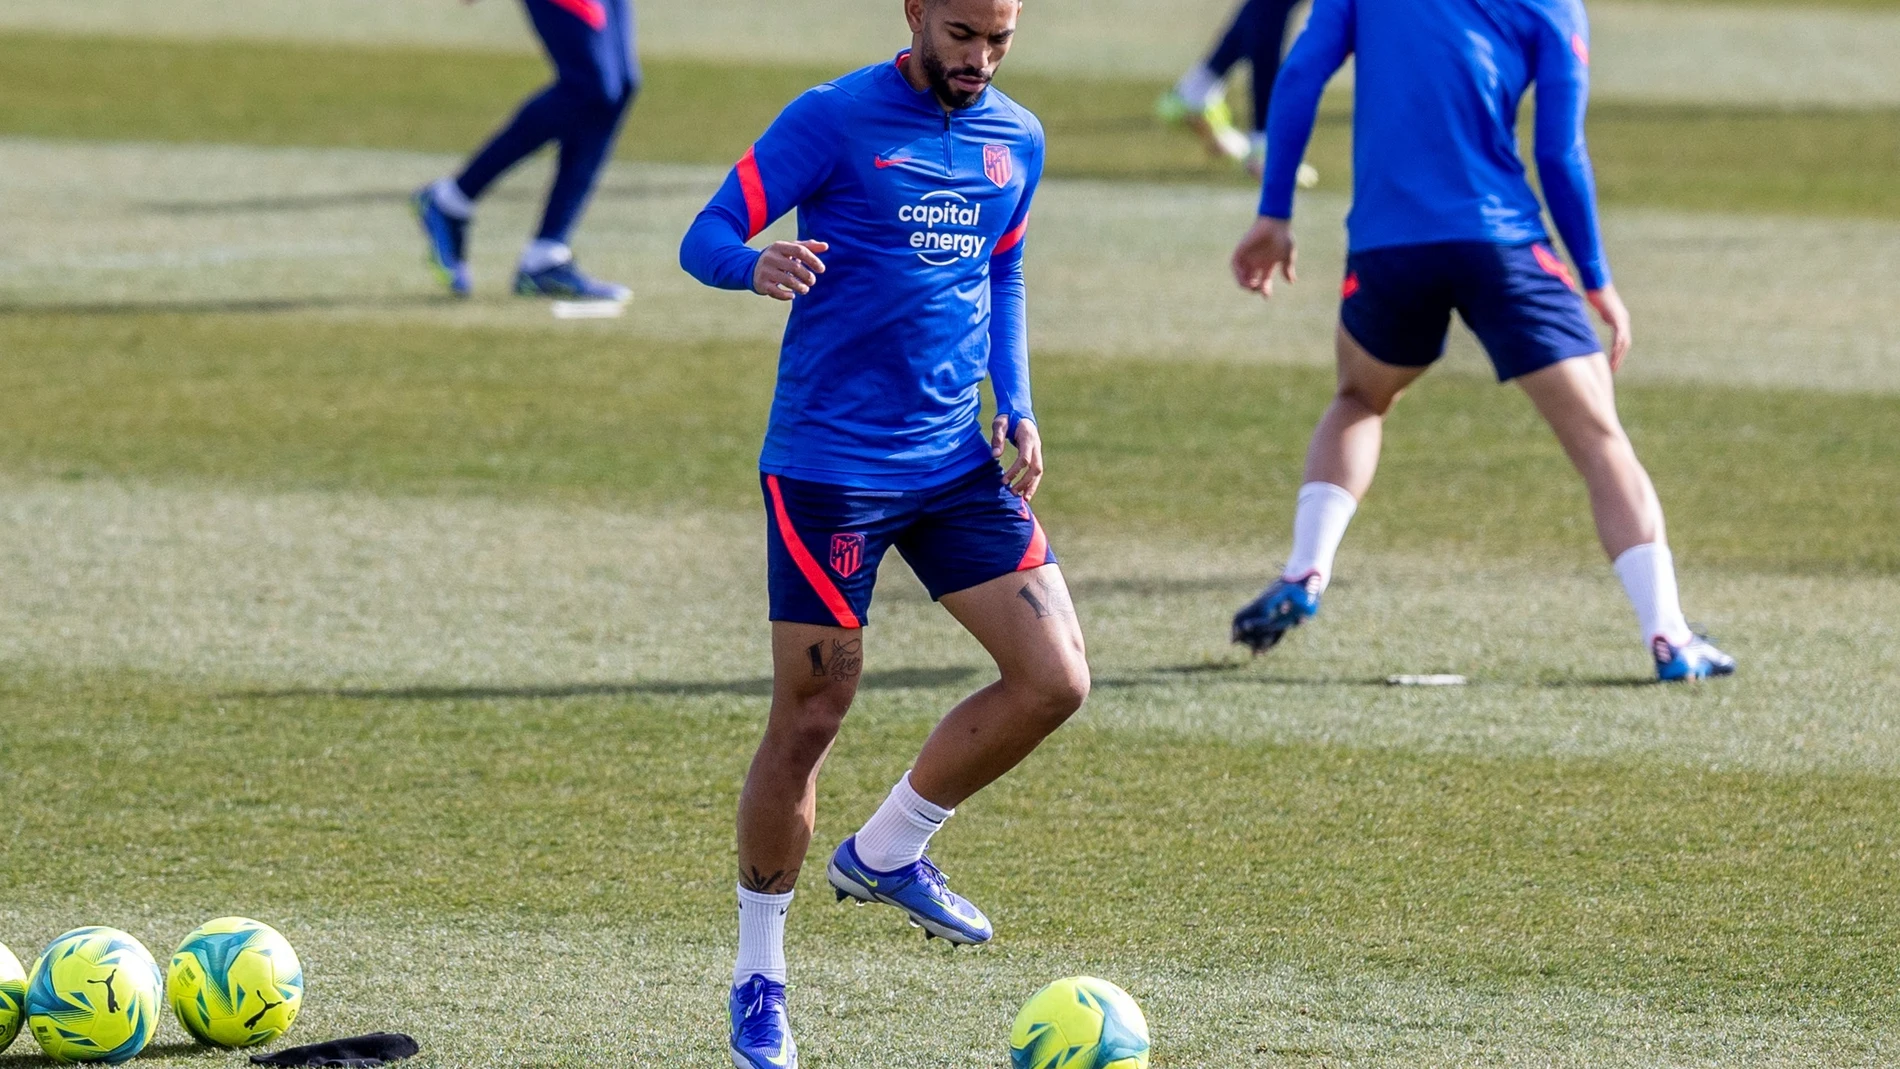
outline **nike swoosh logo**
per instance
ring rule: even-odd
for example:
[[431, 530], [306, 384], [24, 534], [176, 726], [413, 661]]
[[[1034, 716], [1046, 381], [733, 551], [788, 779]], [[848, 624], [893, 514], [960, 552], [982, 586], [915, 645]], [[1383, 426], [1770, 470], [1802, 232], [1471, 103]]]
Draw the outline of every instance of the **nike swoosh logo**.
[[885, 169], [900, 164], [910, 162], [910, 157], [903, 157], [892, 159], [888, 159], [881, 156], [874, 156], [874, 164], [877, 169]]
[[975, 925], [978, 921], [978, 915], [973, 907], [967, 907], [963, 904], [955, 903], [946, 903], [949, 912], [959, 920], [968, 925]]

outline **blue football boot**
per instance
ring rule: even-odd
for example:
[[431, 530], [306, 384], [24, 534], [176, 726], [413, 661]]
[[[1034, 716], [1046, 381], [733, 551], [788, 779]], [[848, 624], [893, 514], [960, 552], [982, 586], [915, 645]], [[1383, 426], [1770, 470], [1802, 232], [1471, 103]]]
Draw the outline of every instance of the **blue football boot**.
[[1231, 637], [1233, 642], [1247, 645], [1255, 656], [1276, 645], [1288, 631], [1317, 614], [1320, 604], [1321, 578], [1316, 572], [1297, 580], [1281, 579], [1269, 585], [1261, 595], [1240, 610], [1233, 619]]
[[1653, 638], [1652, 647], [1659, 682], [1671, 682], [1731, 675], [1736, 671], [1736, 660], [1717, 648], [1704, 635], [1693, 635], [1684, 645], [1676, 646], [1660, 635]]
[[787, 1017], [785, 985], [756, 973], [749, 980], [732, 988], [729, 999], [731, 1027], [729, 1047], [735, 1069], [796, 1069], [799, 1060]]
[[412, 195], [411, 203], [419, 224], [429, 244], [429, 261], [452, 294], [458, 297], [468, 297], [472, 287], [469, 271], [465, 259], [465, 241], [468, 224], [467, 220], [453, 218], [441, 210], [427, 186]]
[[523, 296], [544, 297], [568, 300], [623, 303], [631, 298], [631, 290], [625, 286], [593, 279], [579, 271], [571, 260], [536, 272], [518, 270], [515, 282], [516, 293]]
[[827, 867], [827, 876], [840, 902], [849, 897], [861, 903], [874, 902], [892, 905], [905, 912], [913, 924], [924, 929], [927, 938], [942, 938], [956, 945], [976, 945], [990, 941], [994, 929], [985, 915], [971, 903], [948, 889], [941, 871], [926, 857], [911, 865], [892, 872], [879, 872], [866, 867], [855, 852], [855, 836], [844, 841], [834, 853]]

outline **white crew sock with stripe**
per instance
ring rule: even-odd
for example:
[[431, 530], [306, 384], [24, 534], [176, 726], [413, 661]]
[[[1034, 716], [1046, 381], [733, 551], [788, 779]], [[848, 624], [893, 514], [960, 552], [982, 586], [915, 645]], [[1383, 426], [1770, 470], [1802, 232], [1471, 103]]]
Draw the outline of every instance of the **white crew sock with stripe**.
[[861, 861], [875, 872], [889, 872], [911, 865], [922, 857], [931, 837], [955, 811], [934, 804], [923, 798], [911, 787], [910, 774], [906, 772], [874, 814], [856, 834], [855, 849]]
[[1283, 573], [1284, 580], [1298, 581], [1313, 573], [1319, 576], [1322, 591], [1329, 582], [1336, 554], [1357, 507], [1357, 499], [1343, 487], [1324, 482], [1310, 482], [1302, 486], [1298, 495], [1294, 528], [1293, 548]]
[[1617, 557], [1613, 566], [1638, 617], [1646, 644], [1659, 635], [1677, 647], [1687, 643], [1692, 635], [1679, 603], [1679, 594], [1672, 553], [1665, 543], [1655, 542], [1634, 546]]
[[754, 975], [763, 975], [782, 984], [787, 979], [787, 968], [783, 947], [786, 917], [794, 892], [775, 895], [757, 893], [740, 886], [737, 890], [739, 906], [739, 947], [734, 969], [734, 985], [742, 984]]

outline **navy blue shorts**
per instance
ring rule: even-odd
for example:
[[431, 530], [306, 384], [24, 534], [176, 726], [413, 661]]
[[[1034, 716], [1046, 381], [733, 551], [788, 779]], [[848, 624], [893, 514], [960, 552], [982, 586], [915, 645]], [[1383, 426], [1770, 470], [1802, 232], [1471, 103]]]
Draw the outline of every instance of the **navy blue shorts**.
[[1044, 532], [1025, 501], [1008, 488], [994, 462], [942, 486], [920, 491], [866, 490], [761, 474], [768, 513], [767, 536], [770, 620], [857, 629], [866, 623], [878, 566], [888, 548], [895, 546], [934, 599], [982, 584], [1001, 576], [1057, 562]]
[[1547, 244], [1499, 245], [1481, 242], [1451, 242], [1387, 247], [1350, 253], [1342, 292], [1341, 321], [1346, 330], [1371, 356], [1388, 365], [1426, 367], [1443, 355], [1453, 309], [1484, 345], [1501, 383], [1548, 367], [1565, 359], [1597, 353], [1604, 348], [1591, 325], [1568, 269]]

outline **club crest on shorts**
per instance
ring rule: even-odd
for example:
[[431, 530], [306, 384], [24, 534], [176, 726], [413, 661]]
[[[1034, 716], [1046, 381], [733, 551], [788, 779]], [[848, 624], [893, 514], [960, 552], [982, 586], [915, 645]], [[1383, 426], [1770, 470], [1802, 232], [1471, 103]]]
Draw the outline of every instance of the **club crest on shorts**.
[[984, 173], [998, 187], [1006, 187], [1013, 175], [1013, 166], [1011, 154], [1007, 146], [1000, 144], [985, 144], [984, 149]]
[[862, 567], [866, 542], [865, 535], [860, 533], [841, 533], [832, 535], [830, 550], [830, 565], [833, 571], [843, 578], [850, 578]]

